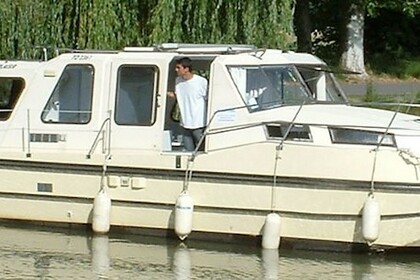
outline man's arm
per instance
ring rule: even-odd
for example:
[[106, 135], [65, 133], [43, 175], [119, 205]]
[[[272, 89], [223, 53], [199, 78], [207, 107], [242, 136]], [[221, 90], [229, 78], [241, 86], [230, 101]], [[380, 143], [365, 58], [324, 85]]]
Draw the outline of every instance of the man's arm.
[[172, 91], [168, 91], [167, 95], [171, 98], [176, 98], [176, 93]]

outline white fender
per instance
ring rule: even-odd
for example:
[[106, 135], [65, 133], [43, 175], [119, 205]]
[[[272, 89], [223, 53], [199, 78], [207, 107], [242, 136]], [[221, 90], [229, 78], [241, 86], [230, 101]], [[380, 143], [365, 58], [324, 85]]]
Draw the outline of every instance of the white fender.
[[189, 192], [185, 191], [178, 196], [175, 206], [175, 232], [182, 241], [190, 234], [192, 230], [193, 208], [194, 208], [192, 196], [187, 193]]
[[380, 210], [378, 201], [375, 198], [373, 194], [370, 194], [367, 199], [365, 203], [363, 208], [362, 219], [362, 234], [364, 239], [369, 242], [374, 242], [379, 236], [380, 214]]
[[267, 249], [277, 249], [279, 248], [280, 240], [280, 236], [281, 220], [280, 216], [276, 213], [271, 213], [267, 215], [264, 226], [263, 230], [262, 239], [262, 248]]
[[109, 231], [110, 227], [111, 198], [110, 197], [105, 189], [101, 189], [97, 194], [94, 200], [93, 205], [93, 209], [92, 228], [94, 232], [99, 233], [106, 233]]

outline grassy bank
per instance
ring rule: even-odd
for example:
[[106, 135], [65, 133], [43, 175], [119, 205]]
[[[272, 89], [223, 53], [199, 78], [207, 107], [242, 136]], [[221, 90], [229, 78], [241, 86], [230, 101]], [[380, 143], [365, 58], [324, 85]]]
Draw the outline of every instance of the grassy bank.
[[403, 58], [399, 58], [396, 56], [386, 55], [382, 55], [375, 54], [372, 58], [367, 61], [366, 67], [369, 72], [376, 76], [384, 76], [393, 77], [399, 79], [406, 79], [415, 78], [420, 79], [420, 56], [408, 56]]
[[383, 95], [385, 94], [376, 94], [373, 90], [368, 88], [366, 95], [362, 96], [348, 96], [349, 100], [352, 105], [370, 107], [378, 108], [395, 111], [396, 110], [403, 113], [414, 114], [420, 116], [420, 107], [415, 106], [420, 106], [420, 92], [413, 94], [403, 94], [399, 93], [391, 94]]

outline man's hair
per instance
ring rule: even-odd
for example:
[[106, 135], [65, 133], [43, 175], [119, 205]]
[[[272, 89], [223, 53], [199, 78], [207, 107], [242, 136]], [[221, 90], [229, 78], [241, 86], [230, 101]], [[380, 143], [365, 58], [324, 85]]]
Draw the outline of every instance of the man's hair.
[[193, 70], [192, 65], [192, 60], [188, 57], [184, 57], [176, 60], [176, 64], [178, 65], [178, 64], [183, 66], [185, 68], [189, 68], [190, 73]]

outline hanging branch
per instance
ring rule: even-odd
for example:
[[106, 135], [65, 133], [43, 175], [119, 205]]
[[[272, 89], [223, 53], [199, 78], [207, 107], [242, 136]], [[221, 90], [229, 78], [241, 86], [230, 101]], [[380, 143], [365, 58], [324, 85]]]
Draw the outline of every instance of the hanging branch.
[[239, 43], [253, 44], [264, 47], [277, 47], [286, 48], [294, 43], [292, 20], [293, 0], [203, 0], [199, 1], [181, 0], [66, 0], [59, 1], [45, 0], [34, 1], [13, 0], [2, 0], [0, 4], [4, 17], [0, 23], [0, 56], [10, 58], [31, 58], [33, 46], [50, 46], [63, 48], [92, 49], [120, 49], [126, 46], [145, 45], [152, 45], [163, 42], [210, 43]]

